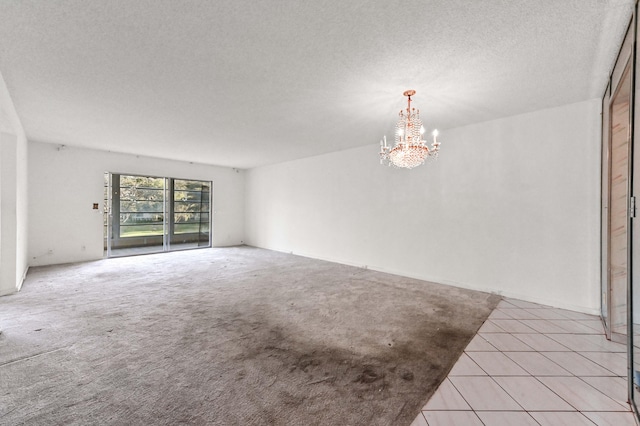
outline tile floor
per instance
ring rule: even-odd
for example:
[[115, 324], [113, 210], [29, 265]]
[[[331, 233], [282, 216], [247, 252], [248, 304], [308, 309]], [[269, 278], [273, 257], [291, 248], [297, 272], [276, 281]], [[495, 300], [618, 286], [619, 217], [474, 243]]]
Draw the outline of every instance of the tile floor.
[[498, 306], [479, 330], [447, 377], [424, 407], [411, 426], [470, 425], [617, 425], [637, 425], [627, 402], [626, 359], [626, 346], [606, 340], [599, 317], [506, 298]]

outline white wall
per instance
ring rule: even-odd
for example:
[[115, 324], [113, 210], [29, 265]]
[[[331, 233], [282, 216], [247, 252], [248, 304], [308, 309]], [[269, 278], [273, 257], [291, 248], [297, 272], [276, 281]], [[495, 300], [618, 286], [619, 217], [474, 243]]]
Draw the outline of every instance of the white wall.
[[444, 131], [441, 135], [441, 159], [412, 170], [401, 170], [380, 166], [375, 145], [249, 170], [246, 177], [245, 241], [251, 245], [380, 270], [442, 283], [494, 292], [508, 296], [597, 314], [599, 305], [599, 210], [600, 102], [593, 100]]
[[16, 231], [17, 215], [17, 151], [17, 141], [15, 135], [4, 132], [0, 132], [0, 245], [0, 294], [10, 294], [17, 291], [17, 235]]
[[[241, 244], [244, 236], [243, 210], [244, 174], [242, 170], [95, 150], [78, 148], [42, 143], [29, 142], [29, 261], [32, 266], [100, 259], [103, 255], [103, 219], [102, 215], [104, 172], [112, 172], [213, 181], [213, 246], [223, 246]], [[92, 209], [92, 203], [99, 203], [100, 211]]]
[[17, 219], [16, 224], [16, 289], [20, 290], [27, 273], [29, 267], [28, 250], [28, 229], [29, 225], [28, 220], [28, 143], [24, 131], [19, 131], [16, 137], [17, 139], [16, 157], [17, 189], [16, 212]]
[[0, 73], [0, 296], [13, 293], [20, 289], [28, 268], [27, 249], [28, 216], [27, 175], [27, 141], [23, 128], [12, 101], [3, 78]]

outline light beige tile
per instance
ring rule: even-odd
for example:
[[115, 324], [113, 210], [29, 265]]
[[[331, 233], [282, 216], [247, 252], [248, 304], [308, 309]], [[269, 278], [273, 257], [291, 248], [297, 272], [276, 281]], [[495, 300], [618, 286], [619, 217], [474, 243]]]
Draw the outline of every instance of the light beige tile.
[[563, 315], [569, 319], [584, 320], [597, 320], [599, 317], [595, 315], [592, 315], [579, 312], [561, 309], [556, 309], [556, 311], [562, 315]]
[[449, 376], [485, 376], [488, 374], [478, 366], [467, 354], [463, 353], [449, 373]]
[[507, 317], [503, 318], [497, 318], [500, 319], [541, 319], [533, 313], [539, 309], [532, 309], [528, 310], [522, 309], [510, 309], [504, 311]]
[[501, 352], [471, 352], [467, 354], [474, 361], [488, 374], [492, 376], [509, 376], [513, 375], [522, 376], [530, 375], [517, 364]]
[[556, 311], [556, 309], [545, 308], [543, 309], [523, 309], [527, 312], [534, 315], [539, 319], [545, 319], [549, 320], [560, 319], [568, 319], [567, 317]]
[[520, 300], [516, 299], [506, 299], [507, 302], [517, 307], [524, 308], [545, 308], [545, 306], [543, 305], [538, 304], [530, 302]]
[[480, 328], [477, 332], [488, 333], [503, 333], [506, 331], [501, 328], [502, 327], [497, 326], [493, 320], [487, 320]]
[[535, 330], [527, 326], [518, 320], [493, 320], [492, 322], [496, 325], [501, 329], [507, 332], [514, 333], [535, 333]]
[[542, 352], [543, 355], [573, 374], [577, 376], [614, 376], [614, 374], [610, 371], [590, 360], [575, 352]]
[[549, 333], [568, 333], [566, 330], [553, 321], [539, 319], [537, 320], [521, 320], [522, 323], [540, 333], [548, 334]]
[[482, 337], [493, 346], [500, 351], [504, 352], [507, 351], [533, 351], [533, 349], [517, 338], [512, 335], [508, 333], [491, 333], [487, 334], [483, 334]]
[[421, 412], [414, 420], [411, 424], [410, 426], [429, 426], [425, 418]]
[[570, 412], [530, 412], [531, 416], [542, 426], [557, 426], [561, 425], [582, 426], [594, 426], [594, 424], [587, 418], [579, 412], [575, 411]]
[[[600, 320], [595, 316], [548, 307], [514, 299], [502, 300], [469, 344], [447, 378], [423, 408], [422, 417], [418, 416], [412, 426], [464, 424], [493, 425], [529, 424], [554, 425], [564, 424], [579, 425], [608, 424], [625, 425], [627, 420], [633, 421], [626, 399], [626, 381], [619, 376], [626, 375], [626, 360], [622, 353], [627, 351], [624, 345], [606, 341]], [[586, 411], [584, 415], [575, 410]], [[580, 378], [571, 375], [585, 375]]]
[[573, 407], [559, 397], [534, 377], [495, 377], [494, 380], [515, 400], [527, 411], [562, 411], [573, 410]]
[[626, 405], [628, 397], [627, 380], [621, 377], [581, 377], [581, 379], [619, 403]]
[[422, 409], [426, 411], [431, 410], [471, 410], [471, 408], [449, 380], [450, 379], [445, 379]]
[[538, 424], [527, 412], [521, 411], [482, 411], [476, 413], [481, 419], [485, 426], [510, 426], [514, 425], [523, 426], [538, 426]]
[[627, 376], [627, 360], [625, 355], [620, 353], [600, 352], [581, 352], [581, 355], [600, 365], [618, 376]]
[[497, 306], [497, 308], [504, 309], [520, 309], [520, 308], [510, 303], [504, 299], [502, 300], [501, 300]]
[[607, 352], [627, 353], [627, 347], [626, 345], [607, 340], [604, 334], [598, 335], [588, 335], [584, 336], [595, 343], [599, 343]]
[[[523, 410], [492, 378], [486, 377], [451, 377], [450, 380], [466, 401], [474, 410], [493, 410], [497, 411], [504, 410]], [[465, 424], [463, 423], [450, 423], [453, 424]]]
[[529, 373], [534, 376], [571, 376], [571, 373], [538, 352], [509, 352], [504, 354], [507, 356]]
[[540, 381], [579, 411], [627, 411], [628, 407], [623, 406], [594, 388], [585, 382], [576, 377], [538, 377]]
[[470, 342], [465, 349], [466, 352], [475, 351], [496, 351], [498, 350], [489, 343], [478, 333]]
[[[489, 315], [488, 319], [512, 319], [512, 317], [507, 314], [506, 311], [497, 308], [492, 311], [493, 312]], [[519, 311], [518, 309], [514, 309], [514, 311]]]
[[425, 411], [423, 413], [427, 421], [429, 426], [449, 426], [454, 425], [483, 426], [483, 424], [473, 411]]
[[545, 335], [537, 333], [533, 334], [520, 333], [518, 334], [514, 334], [514, 336], [532, 348], [537, 351], [567, 351], [570, 349], [565, 346], [550, 338]]
[[599, 426], [637, 426], [632, 412], [621, 413], [611, 412], [583, 412], [584, 415], [590, 419]]
[[582, 320], [571, 320], [567, 319], [565, 320], [553, 320], [553, 324], [565, 330], [566, 332], [578, 334], [602, 334], [603, 330], [595, 329], [588, 324], [592, 321]]
[[594, 351], [625, 352], [623, 351], [616, 350], [616, 344], [610, 346], [603, 342], [599, 335], [588, 335], [566, 334], [546, 334], [546, 336], [560, 343], [573, 351], [581, 352]]
[[588, 326], [599, 332], [599, 334], [604, 334], [604, 329], [601, 319], [596, 319], [598, 320], [575, 320], [580, 322], [580, 323]]

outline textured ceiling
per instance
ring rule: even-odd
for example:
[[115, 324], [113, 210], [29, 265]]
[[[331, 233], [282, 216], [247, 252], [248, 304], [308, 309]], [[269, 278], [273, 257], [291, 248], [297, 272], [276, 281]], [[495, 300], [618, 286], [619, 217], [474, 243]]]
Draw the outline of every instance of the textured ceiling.
[[421, 109], [428, 130], [449, 128], [593, 98], [601, 96], [633, 7], [634, 0], [374, 0], [315, 0], [219, 0], [213, 1], [131, 0], [1, 0], [0, 5], [0, 69], [29, 139], [33, 140], [245, 168], [376, 143], [384, 133], [391, 137], [397, 112], [405, 105], [403, 90], [416, 89], [415, 106]]

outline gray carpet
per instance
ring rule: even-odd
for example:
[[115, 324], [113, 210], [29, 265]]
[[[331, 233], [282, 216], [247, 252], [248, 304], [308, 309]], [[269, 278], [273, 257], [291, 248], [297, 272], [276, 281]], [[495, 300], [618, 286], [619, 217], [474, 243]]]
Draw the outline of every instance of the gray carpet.
[[499, 300], [497, 296], [250, 247], [187, 251], [31, 269], [20, 293], [0, 299], [0, 424], [131, 425], [409, 425]]

